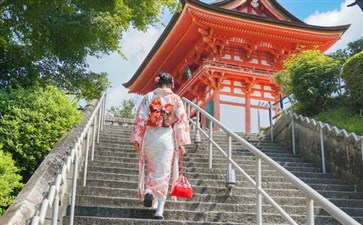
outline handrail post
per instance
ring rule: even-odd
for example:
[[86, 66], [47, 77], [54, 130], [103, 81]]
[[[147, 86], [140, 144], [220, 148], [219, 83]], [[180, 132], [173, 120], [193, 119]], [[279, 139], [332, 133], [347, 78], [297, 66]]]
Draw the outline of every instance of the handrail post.
[[105, 121], [105, 117], [106, 111], [105, 113], [106, 109], [106, 100], [107, 94], [105, 91], [104, 96], [105, 97], [101, 100], [103, 101], [101, 105], [102, 107], [101, 106], [102, 110], [102, 117], [101, 124], [102, 122], [101, 126], [101, 130], [102, 132]]
[[[228, 134], [227, 141], [228, 145], [227, 149], [228, 159], [232, 159], [232, 137], [229, 135]], [[232, 169], [232, 165], [228, 160], [228, 171], [231, 171]]]
[[101, 130], [102, 124], [101, 126], [102, 120], [102, 111], [103, 107], [101, 107], [98, 109], [98, 113], [95, 114], [98, 115], [97, 131], [97, 143], [99, 143], [100, 132]]
[[94, 158], [94, 153], [96, 141], [95, 142], [96, 136], [96, 128], [97, 130], [96, 121], [96, 114], [93, 120], [92, 131], [92, 144], [91, 159], [93, 162]]
[[292, 129], [291, 127], [292, 131], [292, 145], [293, 153], [295, 156], [296, 152], [295, 139], [295, 126], [294, 121], [293, 114], [291, 114], [291, 121]]
[[74, 221], [75, 202], [76, 200], [77, 177], [78, 165], [78, 158], [77, 153], [78, 155], [78, 149], [75, 149], [74, 162], [73, 174], [72, 191], [71, 202], [70, 217], [70, 221], [69, 225], [73, 225]]
[[279, 97], [279, 101], [281, 110], [285, 109], [284, 108], [282, 95], [280, 92]]
[[226, 185], [228, 193], [229, 196], [233, 187], [236, 187], [236, 181], [235, 172], [232, 168], [232, 165], [230, 161], [232, 160], [232, 136], [228, 134], [227, 139], [228, 143], [227, 152], [227, 156], [229, 160], [227, 162], [227, 178]]
[[257, 110], [258, 114], [258, 134], [262, 133], [261, 132], [260, 117], [260, 105], [261, 101], [260, 103], [259, 101]]
[[197, 109], [196, 116], [196, 128], [195, 143], [197, 146], [198, 148], [199, 146], [199, 145], [201, 142], [200, 129], [199, 131], [200, 125], [200, 113]]
[[188, 103], [187, 111], [187, 115], [190, 119], [191, 115], [191, 110], [190, 109], [191, 105], [189, 104]]
[[53, 206], [52, 219], [52, 223], [50, 224], [54, 225], [57, 225], [58, 221], [58, 217], [59, 203], [58, 190], [54, 199]]
[[307, 220], [306, 224], [309, 225], [314, 225], [314, 209], [313, 200], [309, 198], [307, 198], [306, 201], [306, 206]]
[[272, 113], [272, 106], [270, 101], [269, 103], [269, 117], [270, 127], [270, 131], [271, 141], [275, 140], [273, 138], [273, 128]]
[[84, 163], [84, 173], [83, 182], [83, 186], [86, 186], [87, 172], [88, 166], [88, 162], [89, 148], [90, 132], [90, 126], [88, 129], [86, 140], [85, 158]]
[[325, 153], [324, 144], [323, 129], [324, 128], [320, 127], [320, 139], [321, 149], [322, 165], [322, 169], [324, 174], [326, 173], [325, 160]]
[[213, 137], [213, 131], [212, 126], [213, 128], [213, 123], [210, 119], [209, 121], [209, 149], [208, 147], [209, 151], [209, 169], [212, 169], [213, 153], [212, 151], [213, 147], [212, 141]]
[[[262, 197], [261, 193], [257, 190], [256, 195], [256, 224], [258, 225], [262, 225]], [[258, 157], [256, 160], [256, 187], [257, 189], [261, 189], [261, 158]]]

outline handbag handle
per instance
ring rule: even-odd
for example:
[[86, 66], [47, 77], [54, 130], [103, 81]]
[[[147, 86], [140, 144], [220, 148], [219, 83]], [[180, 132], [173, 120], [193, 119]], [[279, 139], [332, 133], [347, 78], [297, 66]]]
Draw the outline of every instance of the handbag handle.
[[180, 155], [179, 159], [180, 157], [180, 174], [184, 175], [184, 171], [183, 158], [184, 158], [183, 154], [180, 154], [179, 152], [179, 157]]

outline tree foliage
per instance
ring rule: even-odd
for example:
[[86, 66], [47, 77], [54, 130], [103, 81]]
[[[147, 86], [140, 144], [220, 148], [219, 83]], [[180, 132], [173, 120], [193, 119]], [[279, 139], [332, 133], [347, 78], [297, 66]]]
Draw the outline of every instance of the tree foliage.
[[362, 111], [359, 113], [363, 113], [363, 51], [360, 52], [349, 59], [347, 61], [343, 66], [341, 75], [345, 82], [346, 86], [346, 88], [350, 96], [350, 100], [357, 111]]
[[8, 206], [11, 205], [17, 193], [17, 189], [19, 189], [24, 185], [20, 182], [21, 178], [21, 177], [18, 173], [19, 169], [15, 166], [15, 162], [14, 161], [9, 153], [4, 153], [1, 148], [1, 144], [0, 146], [0, 216], [3, 214]]
[[108, 114], [115, 117], [129, 118], [131, 119], [135, 118], [135, 104], [134, 100], [130, 99], [128, 100], [123, 100], [120, 105], [116, 107], [112, 106], [111, 108], [107, 110]]
[[89, 71], [86, 62], [86, 56], [98, 56], [115, 51], [121, 52], [118, 44], [124, 30], [132, 26], [145, 32], [149, 24], [154, 24], [160, 20], [159, 13], [166, 8], [175, 9], [179, 1], [173, 0], [96, 0], [92, 1], [86, 0], [59, 0], [53, 1], [31, 0], [18, 1], [12, 0], [1, 0], [0, 6], [0, 88], [15, 88], [22, 87], [26, 88], [35, 83], [42, 84], [51, 84], [61, 87], [65, 90], [90, 99], [96, 97], [109, 85], [106, 73], [99, 74]]
[[[338, 76], [339, 62], [332, 58], [324, 55], [318, 50], [306, 50], [308, 51], [303, 51], [298, 54], [291, 55], [284, 63], [285, 71], [279, 73], [276, 77], [284, 77], [282, 84], [285, 89], [293, 93], [296, 98], [299, 102], [301, 112], [308, 115], [318, 113], [324, 106], [324, 105], [333, 92], [337, 90], [338, 86]], [[280, 80], [275, 78], [277, 82]]]
[[0, 91], [0, 143], [3, 143], [3, 150], [12, 154], [16, 162], [17, 167], [21, 170], [24, 180], [28, 179], [61, 136], [71, 128], [75, 124], [79, 122], [81, 118], [81, 114], [77, 111], [76, 102], [71, 103], [68, 97], [60, 90], [51, 86], [44, 88], [17, 89], [11, 92]]
[[273, 74], [273, 78], [276, 83], [280, 85], [282, 92], [283, 92], [288, 95], [293, 93], [292, 90], [291, 81], [291, 77], [288, 71], [285, 69], [286, 70], [281, 70]]
[[354, 41], [348, 43], [346, 48], [344, 49], [339, 49], [336, 51], [330, 54], [327, 55], [334, 58], [338, 60], [342, 63], [344, 63], [351, 57], [362, 51], [363, 51], [363, 37], [360, 38]]

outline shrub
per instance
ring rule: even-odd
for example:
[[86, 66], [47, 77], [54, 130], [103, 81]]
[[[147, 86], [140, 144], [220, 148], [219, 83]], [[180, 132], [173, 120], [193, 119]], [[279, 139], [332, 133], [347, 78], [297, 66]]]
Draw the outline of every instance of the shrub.
[[341, 75], [345, 82], [347, 91], [350, 96], [350, 100], [352, 103], [355, 109], [358, 111], [363, 109], [363, 51], [348, 59], [347, 61], [343, 66], [342, 72]]
[[281, 91], [288, 95], [291, 94], [292, 94], [291, 77], [289, 72], [286, 70], [281, 70], [273, 74], [273, 78], [275, 82], [281, 86]]
[[9, 153], [4, 153], [1, 149], [1, 145], [0, 148], [0, 216], [4, 213], [7, 207], [12, 204], [13, 200], [15, 197], [19, 189], [23, 186], [21, 182], [20, 183], [21, 177], [18, 173], [19, 169], [15, 166], [15, 163]]
[[322, 55], [322, 53], [318, 50], [308, 50], [300, 53], [292, 55], [285, 63], [284, 66], [289, 73], [291, 78], [291, 90], [301, 105], [302, 113], [308, 115], [319, 113], [332, 93], [338, 89], [338, 73], [339, 65], [338, 61], [330, 57]]
[[12, 154], [16, 162], [17, 167], [21, 170], [24, 181], [28, 180], [32, 174], [36, 169], [61, 136], [71, 128], [75, 124], [79, 122], [81, 118], [81, 114], [77, 110], [76, 103], [71, 103], [63, 91], [51, 86], [44, 88], [35, 87], [28, 89], [18, 89], [10, 92], [0, 91], [0, 143], [3, 143], [3, 150]]

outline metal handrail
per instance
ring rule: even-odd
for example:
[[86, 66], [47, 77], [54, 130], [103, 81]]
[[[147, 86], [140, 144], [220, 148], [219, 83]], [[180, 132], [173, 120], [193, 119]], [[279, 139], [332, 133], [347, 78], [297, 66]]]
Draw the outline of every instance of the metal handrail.
[[334, 135], [339, 135], [343, 134], [344, 138], [349, 139], [347, 138], [352, 138], [356, 143], [360, 142], [361, 146], [362, 160], [363, 162], [363, 136], [358, 135], [353, 132], [348, 132], [344, 129], [340, 129], [335, 126], [319, 121], [317, 121], [314, 119], [299, 115], [290, 111], [283, 110], [281, 113], [289, 115], [291, 118], [292, 128], [292, 142], [293, 154], [296, 154], [295, 145], [296, 147], [295, 138], [295, 119], [300, 121], [308, 125], [312, 125], [319, 128], [320, 136], [321, 157], [323, 174], [324, 173], [326, 173], [325, 156], [324, 136], [323, 131], [325, 128], [328, 132], [336, 134]]
[[[260, 108], [263, 107], [267, 108], [269, 111], [269, 115], [270, 131], [271, 141], [275, 140], [274, 139], [273, 128], [274, 123], [273, 122], [276, 118], [280, 117], [283, 112], [288, 110], [292, 107], [291, 106], [286, 109], [285, 108], [283, 105], [284, 98], [285, 99], [289, 99], [289, 103], [292, 103], [292, 106], [296, 103], [292, 100], [293, 96], [294, 95], [287, 95], [283, 97], [282, 96], [282, 99], [280, 95], [280, 99], [275, 102], [271, 103], [272, 102], [260, 101], [258, 103], [258, 133], [260, 133], [260, 128], [261, 130], [260, 123]], [[272, 111], [276, 111], [276, 115], [274, 116], [272, 115]]]
[[[261, 160], [269, 165], [297, 187], [301, 191], [303, 192], [306, 197], [306, 203], [307, 225], [314, 225], [314, 201], [320, 205], [324, 210], [337, 220], [343, 224], [357, 225], [361, 224], [355, 220], [324, 197], [279, 164], [244, 139], [233, 132], [219, 121], [191, 101], [183, 97], [183, 100], [188, 113], [192, 106], [197, 112], [197, 116], [198, 118], [200, 113], [210, 120], [209, 129], [212, 129], [214, 123], [227, 134], [229, 143], [232, 137], [233, 138], [256, 156], [256, 181], [251, 178], [232, 158], [231, 149], [228, 149], [228, 153], [225, 153], [221, 147], [200, 127], [200, 123], [198, 119], [195, 122], [189, 118], [190, 122], [194, 124], [196, 128], [196, 139], [201, 131], [209, 140], [209, 157], [210, 167], [211, 169], [212, 157], [212, 153], [211, 146], [214, 145], [224, 156], [228, 160], [229, 164], [228, 166], [232, 165], [253, 185], [256, 190], [256, 220], [258, 225], [262, 225], [262, 205], [261, 196], [265, 197], [281, 215], [285, 220], [291, 224], [298, 224], [270, 197], [261, 186]], [[227, 148], [231, 148], [229, 144]]]
[[[260, 130], [260, 106], [265, 107], [269, 109], [270, 132], [271, 140], [274, 141], [274, 133], [273, 129], [274, 125], [274, 120], [279, 117], [283, 114], [286, 114], [291, 117], [292, 141], [292, 150], [293, 154], [296, 154], [295, 131], [295, 119], [299, 120], [307, 125], [312, 125], [319, 128], [320, 136], [320, 142], [322, 167], [323, 173], [326, 173], [325, 156], [324, 136], [323, 131], [324, 129], [331, 133], [333, 133], [336, 135], [340, 135], [342, 134], [344, 138], [349, 139], [347, 138], [352, 138], [356, 143], [360, 142], [361, 146], [362, 160], [363, 162], [363, 136], [358, 135], [353, 132], [348, 132], [344, 129], [340, 129], [337, 127], [311, 118], [296, 114], [290, 110], [291, 108], [285, 109], [277, 104], [282, 101], [281, 99], [273, 103], [260, 101], [259, 100], [258, 107], [258, 125]], [[291, 95], [283, 97], [285, 98], [289, 98], [290, 102], [294, 105], [294, 101], [291, 100]], [[274, 116], [272, 116], [272, 109], [278, 113]]]
[[45, 221], [45, 218], [48, 212], [48, 209], [52, 208], [52, 215], [50, 219], [52, 220], [52, 225], [57, 225], [58, 221], [59, 202], [61, 191], [61, 185], [67, 183], [67, 176], [73, 167], [72, 185], [70, 219], [70, 225], [73, 225], [75, 203], [79, 160], [82, 154], [83, 145], [86, 144], [84, 166], [84, 181], [83, 185], [85, 186], [86, 182], [88, 159], [89, 142], [92, 141], [92, 157], [93, 155], [96, 139], [96, 131], [97, 133], [97, 143], [99, 140], [99, 134], [104, 124], [105, 112], [104, 114], [105, 108], [106, 93], [104, 92], [99, 100], [86, 124], [77, 138], [75, 142], [71, 147], [68, 155], [63, 162], [63, 164], [59, 173], [55, 175], [53, 184], [49, 184], [49, 189], [47, 197], [42, 201], [40, 209], [32, 219], [31, 225], [43, 225]]

